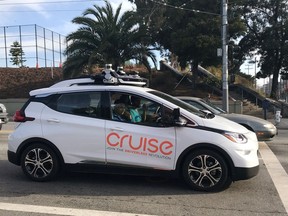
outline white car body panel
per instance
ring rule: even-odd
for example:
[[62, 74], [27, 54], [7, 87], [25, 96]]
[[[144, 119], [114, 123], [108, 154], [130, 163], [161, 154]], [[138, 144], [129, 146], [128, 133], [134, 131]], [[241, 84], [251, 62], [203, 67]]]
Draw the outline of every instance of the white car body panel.
[[[74, 115], [72, 119], [70, 114], [60, 113], [51, 109], [46, 107], [41, 117], [42, 125], [43, 137], [47, 139], [56, 145], [62, 153], [65, 163], [80, 163], [84, 161], [90, 161], [105, 162], [105, 120], [91, 118], [79, 116], [75, 116]], [[59, 135], [54, 133], [59, 131]]]
[[220, 134], [203, 130], [183, 127], [184, 128], [178, 128], [176, 134], [177, 132], [177, 151], [176, 158], [188, 147], [194, 144], [205, 144], [214, 145], [222, 149], [229, 154], [232, 159], [235, 166], [238, 167], [253, 167], [259, 165], [259, 161], [254, 157], [257, 155], [258, 145], [257, 139], [254, 133], [248, 131], [245, 135], [250, 138], [249, 142], [245, 144], [238, 144], [231, 142], [227, 142], [227, 138]]
[[147, 127], [142, 125], [136, 125], [124, 123], [123, 122], [107, 121], [106, 151], [107, 155], [107, 163], [117, 163], [143, 167], [149, 167], [168, 170], [173, 170], [175, 166], [175, 154], [176, 148], [175, 129], [174, 127], [162, 128]]

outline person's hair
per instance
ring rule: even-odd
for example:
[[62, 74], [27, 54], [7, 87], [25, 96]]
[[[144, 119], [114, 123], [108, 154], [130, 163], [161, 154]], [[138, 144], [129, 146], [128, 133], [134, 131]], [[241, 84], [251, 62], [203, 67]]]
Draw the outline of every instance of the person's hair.
[[118, 103], [120, 104], [116, 104], [114, 108], [115, 112], [119, 113], [119, 111], [121, 108], [125, 110], [126, 107], [125, 106], [123, 103]]

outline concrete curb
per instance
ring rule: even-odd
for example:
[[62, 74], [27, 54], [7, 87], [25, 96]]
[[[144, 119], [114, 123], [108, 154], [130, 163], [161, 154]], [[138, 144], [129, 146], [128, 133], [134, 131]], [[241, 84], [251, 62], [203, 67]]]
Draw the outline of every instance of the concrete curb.
[[0, 136], [2, 134], [9, 134], [13, 132], [15, 130], [1, 130], [0, 132]]

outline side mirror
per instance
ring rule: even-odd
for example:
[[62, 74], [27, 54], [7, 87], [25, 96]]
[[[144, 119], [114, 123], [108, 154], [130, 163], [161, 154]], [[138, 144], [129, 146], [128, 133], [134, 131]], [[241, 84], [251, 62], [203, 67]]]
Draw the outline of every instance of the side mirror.
[[215, 114], [214, 115], [211, 111], [207, 110], [199, 110], [204, 113], [206, 118], [214, 118]]
[[180, 108], [176, 108], [173, 110], [173, 114], [174, 120], [181, 118], [180, 117]]
[[185, 126], [187, 122], [184, 118], [181, 118], [180, 110], [179, 108], [175, 108], [173, 111], [173, 116], [175, 125], [178, 126]]

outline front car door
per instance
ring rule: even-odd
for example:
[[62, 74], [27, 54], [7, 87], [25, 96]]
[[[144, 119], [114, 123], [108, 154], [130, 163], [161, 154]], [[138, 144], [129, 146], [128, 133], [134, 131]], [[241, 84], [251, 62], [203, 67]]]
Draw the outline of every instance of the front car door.
[[[167, 125], [161, 123], [161, 115], [162, 105], [158, 103], [140, 96], [136, 95], [118, 92], [111, 92], [111, 119], [106, 122], [106, 153], [107, 163], [128, 166], [132, 166], [154, 168], [168, 170], [174, 169], [176, 143], [175, 136], [175, 127], [171, 125], [173, 124]], [[122, 110], [123, 118], [113, 118], [115, 110], [116, 110], [119, 103], [124, 104], [126, 108], [125, 113]], [[135, 109], [140, 115], [141, 121], [133, 122], [133, 115], [135, 115]], [[133, 97], [138, 97], [141, 102], [137, 106], [133, 104]], [[126, 117], [130, 114], [130, 119]], [[125, 100], [121, 100], [121, 98], [125, 98]]]

